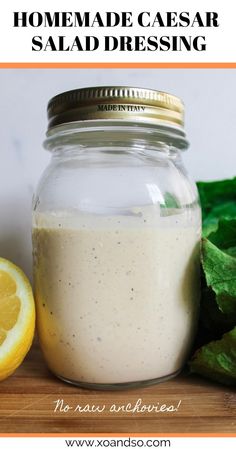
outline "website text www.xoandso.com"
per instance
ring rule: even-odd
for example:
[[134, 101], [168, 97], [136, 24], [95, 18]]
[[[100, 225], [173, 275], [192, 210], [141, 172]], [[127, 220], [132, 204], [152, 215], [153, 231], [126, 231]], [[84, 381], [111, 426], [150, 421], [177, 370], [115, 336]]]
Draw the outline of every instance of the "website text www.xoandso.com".
[[89, 447], [96, 448], [100, 448], [98, 447], [105, 448], [167, 448], [171, 447], [171, 441], [168, 439], [136, 439], [128, 437], [130, 438], [116, 439], [66, 439], [65, 441], [66, 447], [70, 447], [74, 448], [81, 447], [85, 449]]

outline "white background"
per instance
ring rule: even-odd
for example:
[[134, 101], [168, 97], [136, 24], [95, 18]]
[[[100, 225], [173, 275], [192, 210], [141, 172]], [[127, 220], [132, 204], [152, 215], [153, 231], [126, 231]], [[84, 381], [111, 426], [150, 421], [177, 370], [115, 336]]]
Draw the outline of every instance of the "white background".
[[29, 276], [31, 272], [31, 239], [30, 235], [31, 215], [31, 198], [40, 175], [49, 161], [50, 154], [41, 148], [41, 144], [44, 138], [47, 124], [46, 115], [46, 105], [50, 97], [63, 91], [90, 85], [123, 84], [159, 89], [178, 95], [183, 99], [186, 107], [186, 130], [191, 146], [184, 156], [185, 163], [189, 171], [196, 180], [220, 179], [236, 175], [236, 69], [184, 69], [143, 69], [130, 70], [118, 69], [82, 69], [18, 70], [1, 69], [0, 74], [0, 127], [1, 149], [0, 180], [0, 250], [1, 256], [9, 258], [22, 267]]

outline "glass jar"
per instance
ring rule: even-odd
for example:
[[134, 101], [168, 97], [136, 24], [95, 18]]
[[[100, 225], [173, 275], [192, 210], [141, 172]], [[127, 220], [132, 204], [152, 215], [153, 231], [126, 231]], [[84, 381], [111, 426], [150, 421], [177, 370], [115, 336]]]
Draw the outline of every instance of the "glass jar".
[[190, 180], [183, 166], [181, 153], [187, 146], [183, 123], [184, 106], [177, 97], [153, 90], [127, 87], [94, 87], [67, 92], [53, 98], [48, 105], [49, 126], [45, 147], [52, 152], [51, 162], [41, 178], [33, 202], [33, 242], [34, 276], [38, 333], [44, 355], [51, 371], [64, 381], [90, 388], [115, 389], [150, 384], [166, 380], [180, 372], [190, 352], [197, 324], [199, 301], [199, 246], [201, 230], [201, 218], [196, 187]]

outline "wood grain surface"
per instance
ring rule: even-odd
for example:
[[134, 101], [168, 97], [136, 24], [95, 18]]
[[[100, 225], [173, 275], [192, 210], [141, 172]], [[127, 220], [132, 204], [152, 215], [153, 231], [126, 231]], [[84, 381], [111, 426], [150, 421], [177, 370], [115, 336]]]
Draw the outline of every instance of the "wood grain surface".
[[[126, 432], [130, 433], [147, 432], [157, 433], [164, 432], [174, 433], [209, 432], [236, 433], [236, 395], [235, 390], [206, 381], [197, 376], [181, 375], [174, 379], [164, 383], [144, 388], [118, 392], [107, 392], [81, 389], [65, 384], [50, 374], [43, 360], [38, 346], [34, 345], [24, 362], [14, 375], [10, 378], [0, 383], [0, 433], [50, 432], [61, 433], [66, 432], [71, 433]], [[142, 406], [157, 406], [151, 411], [125, 411], [121, 408], [120, 411], [111, 411], [130, 403], [133, 410], [138, 400]], [[67, 411], [55, 411], [57, 400], [63, 400], [63, 406], [72, 407]], [[86, 412], [85, 406], [104, 408], [103, 412]], [[177, 411], [170, 411], [178, 405], [181, 400]], [[165, 411], [155, 411], [162, 406]], [[164, 404], [171, 409], [166, 411]], [[79, 411], [79, 407], [85, 410]]]

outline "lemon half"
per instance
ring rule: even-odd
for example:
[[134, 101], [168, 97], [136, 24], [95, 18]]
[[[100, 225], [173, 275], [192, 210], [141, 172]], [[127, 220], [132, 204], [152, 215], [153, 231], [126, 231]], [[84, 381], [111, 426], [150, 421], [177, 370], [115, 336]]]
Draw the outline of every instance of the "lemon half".
[[31, 285], [22, 270], [12, 263], [5, 259], [0, 258], [0, 381], [11, 375], [21, 363], [29, 350], [33, 339], [35, 328], [35, 307]]

